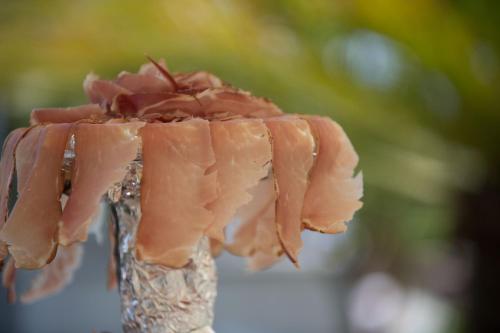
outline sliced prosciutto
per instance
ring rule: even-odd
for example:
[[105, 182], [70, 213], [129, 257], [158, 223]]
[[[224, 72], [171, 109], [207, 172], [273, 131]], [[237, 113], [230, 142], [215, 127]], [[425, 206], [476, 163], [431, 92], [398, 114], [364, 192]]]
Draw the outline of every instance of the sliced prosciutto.
[[267, 177], [272, 157], [271, 145], [268, 130], [261, 119], [240, 119], [229, 121], [215, 121], [210, 123], [212, 142], [216, 162], [214, 167], [217, 171], [217, 199], [206, 207], [213, 212], [215, 218], [214, 223], [206, 230], [209, 237], [224, 242], [224, 229], [234, 215], [238, 208], [249, 202], [253, 198], [247, 191], [256, 186], [262, 178]]
[[132, 92], [137, 93], [156, 93], [173, 92], [174, 88], [172, 84], [162, 78], [154, 76], [143, 74], [134, 74], [126, 72], [121, 72], [115, 82], [120, 86]]
[[[2, 151], [2, 156], [0, 162], [0, 230], [6, 221], [8, 214], [8, 205], [10, 196], [12, 181], [15, 169], [15, 152], [18, 144], [29, 129], [23, 128], [19, 128], [10, 133], [6, 139]], [[0, 264], [8, 253], [6, 243], [0, 240]]]
[[275, 209], [276, 210], [275, 202], [277, 196], [275, 190], [273, 174], [270, 174], [266, 179], [261, 181], [260, 184], [251, 191], [252, 197], [252, 201], [240, 209], [237, 213], [237, 217], [240, 221], [232, 240], [230, 244], [226, 245], [226, 249], [233, 254], [241, 256], [248, 257], [247, 264], [248, 269], [252, 271], [261, 270], [267, 268], [280, 259], [283, 251], [280, 241], [277, 234]]
[[[62, 213], [60, 200], [63, 188], [63, 175], [61, 171], [67, 139], [72, 125], [68, 124], [56, 124], [43, 127], [36, 143], [36, 157], [28, 173], [19, 175], [20, 195], [4, 227], [0, 232], [0, 239], [8, 244], [9, 251], [15, 260], [16, 267], [32, 269], [42, 267], [54, 257], [56, 247], [57, 225]], [[24, 141], [20, 143], [17, 153], [20, 159], [26, 158], [21, 153], [30, 149], [20, 148]], [[30, 131], [26, 137], [36, 136], [38, 131]], [[27, 170], [25, 166], [21, 166], [23, 170]]]
[[83, 83], [84, 91], [91, 102], [92, 103], [98, 104], [103, 106], [110, 105], [115, 97], [120, 94], [129, 94], [132, 92], [127, 89], [112, 81], [102, 80], [96, 75], [92, 73], [88, 74]]
[[[257, 238], [257, 229], [259, 224], [269, 222], [275, 225], [275, 210], [274, 208], [277, 195], [276, 196], [273, 177], [271, 173], [266, 179], [261, 180], [259, 184], [249, 191], [250, 195], [252, 196], [252, 200], [240, 208], [236, 213], [236, 219], [238, 223], [234, 235], [230, 235], [231, 240], [226, 242], [226, 249], [233, 254], [246, 257], [254, 253], [259, 246], [260, 239]], [[270, 166], [267, 172], [270, 172]]]
[[315, 150], [314, 139], [306, 121], [293, 116], [286, 116], [267, 119], [265, 121], [272, 135], [273, 149], [273, 169], [278, 192], [278, 197], [276, 205], [276, 220], [278, 236], [286, 253], [294, 264], [298, 265], [298, 254], [303, 244], [300, 236], [302, 229], [302, 222], [301, 215], [304, 198], [308, 183], [309, 172], [313, 164], [313, 154]]
[[102, 197], [112, 185], [122, 180], [126, 174], [129, 163], [136, 158], [140, 145], [140, 138], [137, 134], [139, 129], [145, 124], [141, 122], [128, 122], [130, 123], [84, 124], [78, 124], [75, 131], [75, 158], [71, 181], [71, 193], [62, 215], [59, 232], [59, 243], [65, 245], [69, 245], [77, 241], [83, 241], [87, 239], [88, 229], [93, 218], [99, 210], [99, 204]]
[[71, 123], [83, 120], [99, 120], [104, 118], [105, 112], [98, 104], [89, 104], [80, 106], [67, 108], [48, 108], [34, 109], [31, 113], [30, 123], [33, 125], [44, 123]]
[[82, 244], [74, 244], [68, 247], [63, 246], [58, 248], [57, 254], [53, 261], [41, 270], [32, 281], [28, 290], [22, 294], [20, 298], [22, 303], [31, 303], [48, 296], [56, 294], [62, 290], [71, 283], [75, 272], [80, 266], [83, 253], [83, 249]]
[[216, 162], [211, 143], [210, 129], [208, 121], [199, 119], [194, 119], [182, 122], [163, 124], [148, 124], [141, 131], [143, 142], [143, 157], [144, 165], [141, 189], [141, 204], [142, 214], [137, 233], [137, 244], [136, 249], [138, 258], [147, 262], [162, 264], [169, 267], [181, 267], [187, 264], [190, 256], [206, 230], [214, 222], [214, 214], [205, 207], [216, 198], [216, 174], [210, 170]]
[[346, 230], [345, 222], [351, 220], [355, 211], [362, 207], [360, 200], [362, 196], [362, 173], [353, 178], [354, 169], [358, 162], [358, 157], [344, 131], [339, 125], [327, 117], [305, 117], [316, 140], [317, 156], [310, 175], [310, 183], [305, 196], [302, 217], [305, 228], [326, 233], [338, 233]]

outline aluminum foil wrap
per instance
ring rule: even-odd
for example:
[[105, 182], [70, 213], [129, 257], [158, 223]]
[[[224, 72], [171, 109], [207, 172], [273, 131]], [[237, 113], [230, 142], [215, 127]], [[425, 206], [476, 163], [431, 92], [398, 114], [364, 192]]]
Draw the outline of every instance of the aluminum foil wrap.
[[210, 333], [214, 315], [213, 308], [216, 295], [216, 271], [215, 264], [210, 252], [209, 242], [207, 238], [202, 239], [192, 254], [190, 263], [181, 269], [174, 269], [159, 265], [150, 264], [138, 261], [135, 255], [135, 242], [137, 227], [141, 217], [140, 196], [140, 186], [142, 166], [141, 158], [137, 158], [129, 167], [127, 175], [122, 183], [117, 185], [109, 191], [108, 196], [111, 203], [112, 213], [117, 224], [119, 293], [121, 297], [123, 331], [127, 333], [143, 332], [160, 333], [185, 333], [189, 332]]

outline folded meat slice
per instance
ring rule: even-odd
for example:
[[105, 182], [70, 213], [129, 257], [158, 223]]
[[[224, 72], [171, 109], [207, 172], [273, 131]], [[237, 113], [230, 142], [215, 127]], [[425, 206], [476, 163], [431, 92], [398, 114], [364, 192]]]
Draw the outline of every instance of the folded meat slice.
[[[10, 133], [6, 139], [2, 151], [2, 156], [0, 162], [0, 231], [6, 221], [8, 214], [8, 207], [10, 196], [12, 181], [15, 169], [15, 152], [18, 144], [29, 129], [25, 128], [19, 128]], [[0, 241], [0, 265], [8, 253], [6, 242]]]
[[65, 245], [69, 245], [77, 241], [83, 241], [87, 239], [88, 229], [93, 218], [99, 210], [99, 203], [102, 197], [112, 185], [122, 180], [126, 174], [129, 163], [137, 157], [140, 145], [140, 138], [137, 131], [146, 123], [140, 122], [131, 122], [127, 123], [109, 123], [96, 125], [92, 124], [77, 124], [75, 132], [75, 156], [71, 182], [71, 193], [62, 215], [59, 231], [59, 243]]
[[234, 216], [238, 208], [249, 202], [253, 198], [247, 191], [256, 186], [262, 178], [267, 177], [272, 157], [271, 145], [268, 130], [261, 119], [239, 119], [227, 121], [214, 121], [210, 123], [212, 142], [216, 162], [215, 167], [217, 171], [217, 199], [206, 207], [214, 213], [215, 221], [207, 230], [208, 237], [224, 242], [224, 229]]
[[63, 108], [48, 108], [34, 109], [31, 113], [30, 123], [33, 125], [44, 123], [71, 123], [86, 119], [93, 120], [100, 120], [104, 118], [105, 111], [97, 104], [89, 104], [75, 107]]
[[214, 214], [205, 207], [216, 198], [216, 173], [212, 171], [215, 160], [208, 121], [200, 119], [194, 119], [182, 122], [159, 124], [148, 124], [141, 131], [143, 142], [143, 158], [144, 164], [141, 188], [141, 202], [142, 214], [137, 233], [137, 242], [136, 251], [139, 259], [148, 262], [173, 267], [181, 267], [186, 264], [195, 247], [203, 236], [204, 232], [214, 219]]
[[267, 268], [280, 259], [283, 251], [277, 232], [275, 211], [276, 209], [276, 194], [272, 172], [266, 179], [261, 181], [251, 192], [253, 198], [251, 202], [241, 208], [238, 212], [237, 217], [240, 221], [238, 228], [234, 234], [232, 243], [226, 245], [226, 249], [233, 254], [241, 256], [248, 257], [247, 264], [247, 268], [252, 271], [261, 270]]
[[41, 299], [58, 293], [71, 283], [75, 272], [80, 266], [83, 253], [83, 248], [82, 244], [74, 244], [67, 247], [62, 246], [58, 248], [57, 254], [53, 261], [50, 263], [39, 272], [33, 280], [29, 289], [20, 296], [21, 302], [26, 303], [31, 303]]
[[308, 182], [309, 172], [313, 163], [313, 155], [315, 146], [313, 137], [306, 121], [293, 116], [286, 116], [266, 119], [265, 121], [271, 133], [273, 145], [273, 169], [277, 188], [279, 193], [276, 206], [276, 219], [278, 236], [287, 255], [294, 264], [298, 265], [298, 254], [303, 244], [300, 236], [302, 229], [301, 213]]
[[92, 103], [98, 104], [102, 106], [110, 105], [115, 97], [120, 94], [128, 94], [133, 93], [127, 89], [112, 81], [102, 80], [96, 75], [90, 72], [85, 79], [83, 85], [84, 91], [87, 96]]
[[362, 207], [360, 200], [362, 196], [362, 173], [353, 178], [354, 169], [358, 162], [358, 156], [342, 128], [329, 118], [316, 116], [305, 117], [316, 140], [316, 147], [317, 155], [310, 176], [310, 183], [305, 196], [302, 217], [305, 228], [326, 233], [336, 233], [346, 231], [345, 222], [351, 220], [355, 211]]
[[248, 118], [263, 118], [277, 116], [284, 114], [277, 106], [267, 99], [256, 97], [245, 91], [227, 87], [207, 90], [195, 95], [202, 106], [202, 112], [206, 118], [216, 119], [220, 117], [224, 118], [228, 115], [235, 115]]
[[184, 73], [179, 73], [174, 75], [175, 81], [181, 86], [186, 86], [190, 89], [196, 90], [200, 90], [212, 88], [219, 88], [224, 85], [221, 79], [210, 73], [203, 71], [196, 71], [198, 72]]
[[[236, 213], [237, 226], [233, 235], [229, 235], [229, 239], [226, 243], [225, 248], [231, 253], [235, 255], [247, 257], [252, 255], [258, 248], [263, 248], [259, 244], [260, 240], [257, 236], [258, 225], [261, 223], [268, 223], [275, 224], [275, 203], [277, 196], [275, 191], [273, 174], [271, 172], [266, 179], [260, 181], [260, 183], [249, 191], [250, 195], [252, 196], [252, 200], [240, 208]], [[267, 172], [270, 173], [270, 165]]]
[[28, 130], [27, 128], [19, 128], [10, 133], [6, 139], [2, 151], [2, 156], [0, 162], [0, 229], [7, 219], [9, 197], [11, 189], [12, 181], [15, 169], [15, 151], [19, 143]]
[[42, 267], [54, 257], [56, 247], [57, 223], [61, 216], [61, 204], [60, 200], [63, 188], [63, 176], [61, 169], [63, 164], [64, 152], [71, 126], [70, 124], [53, 124], [41, 128], [40, 133], [34, 130], [30, 131], [25, 139], [19, 145], [17, 155], [21, 161], [29, 161], [30, 157], [22, 156], [31, 149], [23, 147], [24, 141], [29, 142], [29, 137], [39, 137], [35, 143], [36, 149], [36, 157], [28, 170], [26, 162], [19, 164], [18, 182], [20, 186], [20, 195], [4, 227], [0, 232], [0, 239], [8, 244], [10, 254], [15, 258], [16, 267], [32, 269]]
[[136, 74], [125, 72], [121, 72], [115, 82], [120, 86], [132, 92], [137, 93], [156, 93], [173, 92], [174, 88], [172, 84], [165, 80], [160, 77], [143, 74]]

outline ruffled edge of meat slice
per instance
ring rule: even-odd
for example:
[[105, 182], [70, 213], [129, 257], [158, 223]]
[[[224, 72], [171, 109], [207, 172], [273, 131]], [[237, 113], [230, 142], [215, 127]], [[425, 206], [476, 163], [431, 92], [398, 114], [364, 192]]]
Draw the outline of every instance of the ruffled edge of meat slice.
[[132, 92], [125, 88], [112, 81], [106, 80], [101, 80], [97, 75], [93, 73], [89, 73], [84, 80], [83, 85], [84, 91], [87, 96], [92, 103], [100, 105], [103, 107], [106, 107], [110, 105], [115, 97], [120, 94], [131, 94]]
[[324, 233], [336, 233], [343, 232], [348, 228], [344, 223], [351, 220], [355, 212], [362, 207], [361, 198], [363, 194], [363, 181], [361, 172], [354, 177], [354, 171], [358, 163], [358, 157], [349, 139], [341, 126], [329, 118], [317, 116], [302, 116], [308, 123], [315, 138], [317, 155], [310, 173], [309, 184], [304, 200], [302, 215], [303, 224], [307, 229]]
[[82, 244], [74, 244], [67, 247], [63, 246], [58, 248], [57, 254], [52, 262], [50, 263], [39, 272], [32, 281], [28, 290], [21, 294], [20, 299], [22, 303], [32, 303], [46, 297], [54, 295], [60, 292], [72, 282], [74, 274], [81, 264], [83, 255], [83, 248]]

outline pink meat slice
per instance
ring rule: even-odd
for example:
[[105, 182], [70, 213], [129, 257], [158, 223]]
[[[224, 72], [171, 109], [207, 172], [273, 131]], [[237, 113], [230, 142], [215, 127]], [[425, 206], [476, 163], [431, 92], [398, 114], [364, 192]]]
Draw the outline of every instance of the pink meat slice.
[[213, 88], [219, 88], [223, 86], [223, 83], [221, 79], [210, 73], [203, 71], [196, 71], [198, 72], [184, 73], [179, 73], [174, 75], [174, 78], [179, 85], [188, 87], [191, 89], [197, 90]]
[[143, 142], [143, 157], [144, 165], [141, 189], [141, 206], [143, 214], [137, 232], [137, 255], [139, 259], [148, 262], [173, 267], [181, 267], [188, 263], [189, 258], [208, 226], [213, 223], [214, 214], [205, 207], [216, 198], [216, 173], [210, 172], [216, 162], [211, 143], [210, 127], [208, 121], [200, 119], [193, 119], [184, 122], [160, 124], [148, 124], [141, 131]]
[[246, 92], [225, 87], [224, 88], [208, 89], [194, 95], [182, 94], [164, 100], [158, 103], [147, 106], [139, 110], [138, 115], [143, 116], [150, 114], [167, 114], [179, 111], [194, 117], [202, 117], [206, 119], [224, 119], [233, 117], [256, 118], [263, 118], [281, 115], [282, 111], [275, 105], [267, 100], [253, 96]]
[[252, 201], [248, 204], [240, 209], [237, 214], [240, 224], [234, 235], [232, 244], [226, 245], [227, 250], [233, 254], [241, 256], [248, 257], [247, 262], [247, 268], [251, 271], [263, 270], [269, 267], [280, 259], [283, 251], [277, 232], [275, 211], [276, 207], [275, 202], [277, 197], [274, 186], [274, 180], [271, 173], [268, 178], [264, 180], [252, 191], [253, 197]]
[[257, 237], [257, 227], [262, 220], [271, 220], [271, 224], [275, 224], [274, 204], [277, 197], [274, 186], [274, 180], [271, 173], [267, 178], [263, 180], [256, 186], [249, 191], [253, 199], [238, 210], [236, 214], [236, 219], [239, 222], [232, 238], [231, 242], [227, 241], [225, 248], [231, 253], [235, 255], [248, 257], [254, 253], [258, 247], [257, 243], [260, 241]]
[[247, 191], [256, 186], [262, 178], [267, 177], [272, 157], [271, 145], [268, 130], [261, 119], [240, 119], [228, 121], [214, 121], [210, 123], [212, 142], [216, 162], [215, 167], [217, 171], [217, 199], [206, 207], [214, 213], [215, 221], [207, 230], [207, 235], [224, 243], [224, 229], [234, 216], [238, 208], [249, 202], [253, 198]]
[[41, 270], [33, 280], [28, 290], [22, 294], [20, 298], [22, 303], [31, 303], [41, 299], [58, 293], [71, 283], [75, 272], [80, 266], [83, 253], [83, 248], [81, 244], [74, 244], [67, 247], [62, 246], [58, 248], [57, 254], [53, 261]]
[[[19, 128], [10, 133], [6, 139], [2, 151], [2, 156], [0, 162], [0, 231], [7, 219], [8, 213], [8, 205], [10, 196], [12, 181], [15, 169], [15, 152], [18, 144], [29, 129], [25, 128]], [[4, 241], [0, 241], [0, 266], [7, 254], [8, 254], [7, 245]]]
[[12, 303], [11, 304], [15, 302], [17, 297], [16, 296], [15, 284], [16, 272], [15, 263], [12, 257], [10, 257], [7, 262], [2, 274], [2, 283], [3, 287], [7, 289], [7, 299], [8, 303]]
[[18, 196], [22, 193], [24, 188], [28, 181], [37, 158], [39, 150], [39, 146], [41, 141], [46, 132], [45, 126], [38, 126], [31, 129], [18, 145], [15, 154], [15, 158], [17, 181], [17, 188]]
[[134, 74], [125, 72], [121, 72], [115, 82], [120, 86], [134, 93], [156, 93], [173, 92], [174, 88], [172, 84], [160, 77], [143, 74]]
[[206, 90], [196, 95], [198, 100], [202, 105], [202, 110], [204, 115], [209, 118], [217, 118], [218, 114], [225, 116], [225, 114], [232, 114], [250, 118], [263, 118], [277, 116], [281, 115], [283, 112], [274, 104], [267, 99], [256, 97], [245, 91], [227, 87], [222, 88]]
[[301, 212], [308, 183], [309, 172], [313, 164], [314, 140], [306, 121], [292, 116], [287, 116], [267, 119], [265, 121], [272, 135], [273, 149], [273, 169], [277, 187], [279, 193], [276, 206], [276, 219], [278, 236], [287, 255], [294, 264], [298, 265], [298, 254], [303, 244], [300, 236], [302, 228]]
[[[33, 269], [42, 267], [53, 258], [56, 248], [57, 224], [61, 216], [61, 204], [60, 200], [63, 188], [63, 176], [61, 170], [63, 163], [64, 152], [71, 126], [70, 124], [56, 124], [44, 126], [36, 144], [36, 159], [32, 165], [28, 176], [24, 175], [25, 171], [21, 172], [19, 180], [21, 191], [17, 202], [4, 227], [0, 232], [0, 239], [8, 244], [10, 253], [15, 259], [16, 267], [21, 268]], [[20, 144], [17, 153], [21, 161], [25, 156], [21, 156], [23, 140]], [[27, 138], [36, 135], [36, 131], [30, 131]], [[26, 168], [20, 165], [21, 171]]]
[[333, 233], [342, 232], [346, 230], [345, 222], [351, 220], [355, 211], [362, 207], [360, 199], [362, 195], [362, 173], [353, 178], [354, 169], [358, 162], [358, 156], [342, 128], [337, 123], [326, 117], [311, 116], [305, 118], [309, 124], [316, 141], [317, 156], [310, 174], [310, 183], [305, 196], [302, 217], [305, 228], [326, 233]]
[[29, 129], [23, 128], [19, 128], [10, 133], [6, 139], [3, 147], [1, 160], [0, 161], [0, 229], [6, 221], [8, 213], [8, 204], [12, 181], [15, 169], [15, 152], [18, 144]]
[[83, 241], [87, 239], [88, 228], [99, 208], [99, 203], [102, 197], [112, 185], [122, 180], [126, 174], [128, 164], [136, 158], [140, 145], [140, 138], [137, 134], [139, 129], [146, 123], [140, 122], [132, 122], [128, 123], [109, 123], [96, 125], [92, 124], [77, 124], [75, 132], [75, 157], [71, 183], [71, 193], [62, 215], [59, 231], [59, 242], [63, 245], [69, 245], [77, 241]]
[[48, 108], [34, 109], [31, 113], [30, 123], [33, 125], [44, 123], [71, 123], [86, 119], [95, 120], [103, 119], [105, 112], [98, 104], [89, 104], [75, 107], [63, 108]]
[[256, 251], [252, 256], [248, 258], [247, 263], [247, 269], [252, 272], [261, 271], [269, 268], [282, 259], [282, 257], [280, 256], [264, 253], [266, 252]]
[[133, 92], [123, 87], [112, 81], [100, 80], [98, 76], [90, 72], [85, 79], [83, 85], [84, 91], [87, 96], [91, 102], [96, 104], [103, 105], [110, 105], [115, 97], [120, 94], [129, 94]]

